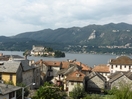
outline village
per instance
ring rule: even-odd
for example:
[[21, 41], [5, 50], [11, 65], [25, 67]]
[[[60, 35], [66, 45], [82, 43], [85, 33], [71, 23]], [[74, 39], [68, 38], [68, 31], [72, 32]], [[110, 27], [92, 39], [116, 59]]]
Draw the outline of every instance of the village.
[[[110, 59], [108, 63], [106, 64], [99, 64], [93, 67], [88, 66], [77, 60], [55, 61], [48, 61], [42, 60], [42, 59], [38, 61], [30, 60], [27, 59], [27, 56], [23, 57], [22, 57], [18, 55], [3, 55], [3, 53], [0, 53], [0, 99], [18, 99], [16, 96], [16, 91], [22, 89], [22, 87], [15, 86], [18, 84], [16, 83], [22, 83], [29, 87], [34, 83], [33, 89], [30, 90], [30, 92], [33, 96], [32, 90], [36, 90], [46, 82], [50, 82], [58, 86], [63, 86], [63, 91], [65, 91], [69, 97], [69, 94], [73, 89], [75, 85], [85, 86], [84, 87], [86, 92], [91, 93], [101, 93], [102, 91], [103, 90], [108, 89], [112, 89], [113, 87], [117, 87], [119, 86], [119, 82], [132, 82], [132, 71], [131, 73], [132, 67], [132, 59], [126, 56], [122, 56], [118, 57], [115, 59]], [[14, 84], [12, 85], [8, 85], [4, 82], [11, 82]]]

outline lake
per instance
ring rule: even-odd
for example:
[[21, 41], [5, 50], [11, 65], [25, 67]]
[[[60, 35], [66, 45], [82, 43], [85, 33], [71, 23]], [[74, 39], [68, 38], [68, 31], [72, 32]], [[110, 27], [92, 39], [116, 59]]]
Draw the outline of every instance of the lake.
[[[76, 59], [76, 60], [81, 62], [91, 67], [93, 67], [95, 65], [103, 64], [107, 64], [110, 59], [114, 59], [118, 56], [117, 55], [105, 54], [87, 54], [73, 53], [65, 53], [66, 57], [62, 58], [58, 58], [48, 57], [38, 57], [32, 56], [28, 57], [30, 56], [26, 57], [30, 60], [34, 60], [37, 61], [41, 59], [46, 60], [62, 61], [67, 61], [67, 59], [73, 60]], [[18, 55], [23, 56], [23, 52], [17, 51], [0, 51], [0, 53], [3, 53], [5, 55]], [[128, 56], [128, 57], [132, 58], [132, 56]]]

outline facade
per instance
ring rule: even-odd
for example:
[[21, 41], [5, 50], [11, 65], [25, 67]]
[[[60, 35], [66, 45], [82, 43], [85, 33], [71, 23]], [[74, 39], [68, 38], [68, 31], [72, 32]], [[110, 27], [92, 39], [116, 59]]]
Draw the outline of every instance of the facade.
[[33, 83], [35, 83], [34, 89], [35, 88], [39, 88], [41, 84], [41, 72], [39, 67], [35, 67], [33, 70]]
[[37, 69], [33, 66], [35, 65], [31, 65], [29, 60], [21, 60], [20, 63], [21, 61], [22, 71], [23, 69], [22, 74], [22, 83], [26, 85], [29, 85], [30, 83], [34, 83], [34, 75], [35, 77], [34, 73], [34, 69]]
[[[39, 78], [41, 77], [38, 77], [40, 75], [37, 75], [36, 74], [35, 70], [38, 68], [36, 68], [30, 64], [29, 60], [16, 60], [18, 61], [14, 60], [9, 60], [11, 61], [1, 61], [0, 64], [0, 81], [3, 82], [3, 81], [6, 82], [10, 82], [14, 84], [15, 85], [18, 83], [22, 83], [26, 85], [30, 84], [31, 83], [38, 82], [38, 83], [41, 81], [39, 80], [36, 82], [35, 80], [36, 76]], [[39, 87], [40, 84], [38, 84]], [[40, 72], [38, 73], [40, 74]]]
[[56, 76], [58, 71], [60, 71], [61, 63], [62, 62], [56, 61], [43, 61], [41, 58], [41, 60], [36, 62], [35, 65], [35, 66], [40, 68], [40, 72], [41, 76], [40, 74], [41, 81], [41, 85], [43, 85], [43, 84], [47, 79], [47, 81], [51, 81], [54, 82], [54, 76]]
[[48, 67], [47, 76], [47, 77], [51, 77], [55, 76], [60, 69], [61, 65], [61, 62], [59, 61], [44, 61], [44, 64]]
[[31, 55], [38, 56], [39, 55], [43, 55], [44, 49], [46, 49], [42, 46], [37, 46], [33, 45], [31, 52]]
[[109, 83], [109, 87], [111, 90], [114, 86], [115, 87], [119, 88], [121, 85], [122, 84], [131, 84], [132, 82], [132, 72], [128, 71], [129, 72], [118, 72], [120, 71], [116, 72], [110, 76], [108, 77], [110, 78]]
[[126, 56], [119, 56], [121, 57], [117, 57], [116, 59], [111, 59], [108, 64], [110, 68], [110, 73], [115, 73], [117, 71], [131, 71], [132, 67], [132, 59]]
[[[62, 66], [64, 68], [59, 71], [58, 72], [56, 76], [54, 78], [54, 84], [58, 85], [59, 86], [63, 86], [63, 90], [67, 92], [68, 94], [69, 96], [69, 94], [73, 89], [74, 87], [78, 85], [83, 86], [83, 80], [85, 76], [85, 75], [82, 71], [82, 66], [76, 64], [72, 62], [70, 62], [66, 63], [68, 62], [64, 62]], [[65, 66], [64, 64], [65, 63]]]
[[83, 80], [85, 76], [86, 75], [81, 72], [77, 70], [78, 71], [75, 71], [69, 74], [68, 75], [66, 79], [67, 86], [68, 90], [68, 93], [72, 91], [74, 87], [78, 85], [83, 86]]
[[108, 81], [109, 80], [108, 76], [110, 75], [110, 70], [109, 66], [105, 64], [101, 64], [101, 65], [94, 66], [92, 69], [92, 71], [97, 72], [104, 76], [107, 80]]
[[14, 85], [9, 85], [1, 83], [0, 84], [0, 99], [18, 99], [18, 97], [16, 97], [16, 91], [21, 90], [21, 87], [13, 86]]
[[17, 61], [4, 61], [0, 62], [0, 79], [1, 81], [10, 82], [10, 81], [14, 83], [12, 84], [16, 85], [17, 82], [22, 82], [22, 70], [21, 63]]
[[86, 77], [84, 79], [84, 87], [86, 92], [91, 93], [101, 93], [102, 91], [102, 90], [106, 88], [106, 78], [99, 73], [95, 72], [91, 72], [90, 74], [86, 75]]
[[[36, 66], [39, 70], [37, 71], [39, 71], [38, 76], [40, 73], [40, 85], [43, 85], [47, 77], [47, 75], [48, 67], [45, 65], [43, 60], [42, 59], [36, 62], [35, 63], [35, 68]], [[39, 77], [35, 78], [38, 79], [38, 78]]]

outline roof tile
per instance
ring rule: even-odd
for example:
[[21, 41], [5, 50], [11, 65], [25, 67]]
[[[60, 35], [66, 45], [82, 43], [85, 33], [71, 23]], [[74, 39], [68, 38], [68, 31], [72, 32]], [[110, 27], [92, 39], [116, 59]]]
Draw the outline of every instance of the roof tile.
[[109, 73], [110, 72], [109, 68], [110, 67], [104, 64], [102, 64], [97, 66], [96, 66], [91, 70], [95, 72], [106, 73], [106, 72]]

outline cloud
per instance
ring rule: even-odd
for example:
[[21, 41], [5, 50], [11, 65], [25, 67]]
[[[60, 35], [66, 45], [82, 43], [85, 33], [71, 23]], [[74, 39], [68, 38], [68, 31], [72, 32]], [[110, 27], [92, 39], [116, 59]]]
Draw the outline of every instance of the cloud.
[[9, 36], [15, 35], [19, 33], [31, 31], [35, 31], [44, 29], [49, 28], [54, 29], [62, 27], [66, 28], [75, 26], [80, 27], [85, 26], [91, 24], [106, 24], [111, 22], [115, 23], [124, 22], [132, 24], [131, 18], [132, 16], [132, 1], [130, 0], [18, 0], [1, 0], [0, 5], [0, 10], [1, 8], [0, 15], [0, 35], [4, 35]]

